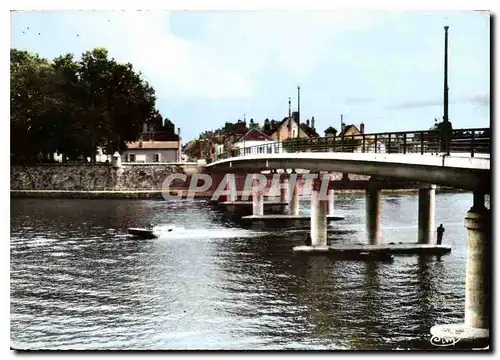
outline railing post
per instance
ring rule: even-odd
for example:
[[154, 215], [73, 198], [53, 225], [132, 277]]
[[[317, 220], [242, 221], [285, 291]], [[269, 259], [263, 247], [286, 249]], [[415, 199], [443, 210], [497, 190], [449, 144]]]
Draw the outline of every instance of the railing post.
[[379, 135], [375, 134], [375, 153], [377, 153], [378, 141], [378, 136]]
[[342, 135], [341, 140], [341, 152], [343, 152], [344, 146], [343, 148], [344, 142], [344, 135]]
[[391, 135], [389, 132], [388, 139], [388, 153], [392, 152], [391, 151]]
[[403, 153], [406, 154], [407, 148], [407, 135], [408, 134], [404, 133], [403, 138]]
[[475, 137], [475, 132], [473, 129], [471, 132], [471, 157], [474, 157], [474, 153]]
[[421, 153], [423, 156], [424, 152], [424, 133], [422, 132], [420, 132], [421, 137], [420, 141]]
[[333, 143], [332, 148], [333, 152], [336, 152], [336, 136], [334, 136], [333, 139]]
[[365, 153], [365, 135], [363, 132], [362, 137], [362, 152]]

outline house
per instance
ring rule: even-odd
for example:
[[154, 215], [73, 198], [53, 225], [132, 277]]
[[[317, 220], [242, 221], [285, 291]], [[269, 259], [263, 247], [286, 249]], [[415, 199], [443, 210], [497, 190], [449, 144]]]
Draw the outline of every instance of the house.
[[337, 135], [340, 137], [347, 137], [357, 139], [359, 139], [363, 137], [361, 136], [365, 131], [364, 127], [365, 127], [363, 123], [361, 123], [359, 128], [355, 125], [353, 124], [347, 125], [344, 123], [341, 124], [341, 132]]
[[155, 140], [145, 141], [139, 140], [139, 141], [128, 143], [126, 150], [121, 153], [121, 162], [142, 163], [157, 163], [180, 162], [181, 158], [181, 154], [180, 141], [153, 141]]
[[204, 145], [202, 141], [197, 139], [195, 140], [189, 141], [189, 142], [185, 144], [182, 150], [183, 153], [187, 156], [189, 160], [194, 161], [194, 160], [203, 159], [203, 145]]
[[303, 139], [306, 138], [319, 137], [315, 129], [315, 120], [313, 116], [310, 123], [308, 119], [305, 123], [301, 123], [299, 128], [298, 124], [298, 120], [299, 112], [293, 112], [291, 116], [285, 118], [269, 131], [268, 135], [275, 141], [282, 141], [299, 137]]
[[138, 163], [158, 163], [181, 162], [182, 156], [182, 152], [180, 132], [180, 127], [175, 134], [175, 127], [173, 123], [160, 117], [156, 117], [143, 125], [143, 130], [138, 141], [131, 142], [127, 143], [127, 149], [122, 152], [121, 157], [121, 162]]
[[[365, 131], [365, 126], [362, 122], [359, 127], [359, 128], [354, 124], [347, 125], [344, 123], [341, 124], [341, 132], [337, 135], [337, 130], [331, 126], [325, 130], [325, 137], [334, 138], [333, 140], [338, 141], [336, 147], [340, 146], [344, 151], [363, 152], [363, 146], [362, 142]], [[365, 152], [375, 152], [386, 153], [386, 145], [378, 139], [376, 143], [373, 135], [370, 135], [365, 136], [364, 149]], [[339, 141], [343, 141], [343, 145], [339, 145]]]
[[280, 148], [279, 146], [271, 146], [274, 145], [278, 145], [272, 138], [263, 132], [255, 128], [251, 128], [250, 130], [233, 144], [232, 149], [236, 154], [243, 155], [253, 154], [270, 153], [278, 153]]
[[362, 122], [359, 127], [353, 124], [347, 125], [342, 122], [342, 128], [341, 132], [338, 136], [345, 139], [347, 138], [348, 143], [352, 139], [357, 140], [354, 145], [346, 145], [347, 149], [351, 148], [353, 152], [366, 152], [375, 153], [373, 152], [382, 153], [386, 153], [386, 146], [383, 142], [379, 140], [375, 141], [375, 139], [372, 135], [365, 136], [364, 149], [362, 142], [365, 131], [365, 126]]
[[314, 138], [319, 137], [319, 135], [316, 131], [315, 126], [315, 122], [314, 115], [311, 120], [311, 122], [308, 118], [305, 123], [301, 123], [300, 125], [301, 133], [304, 133], [306, 138]]
[[333, 127], [331, 126], [329, 127], [324, 131], [325, 135], [325, 137], [335, 137], [338, 131]]
[[231, 151], [235, 142], [249, 131], [246, 121], [239, 120], [234, 123], [226, 122], [224, 126], [214, 131], [206, 131], [202, 133], [198, 139], [191, 141], [185, 146], [184, 151], [190, 160], [196, 160], [203, 159], [209, 161], [214, 161], [219, 156], [226, 152]]

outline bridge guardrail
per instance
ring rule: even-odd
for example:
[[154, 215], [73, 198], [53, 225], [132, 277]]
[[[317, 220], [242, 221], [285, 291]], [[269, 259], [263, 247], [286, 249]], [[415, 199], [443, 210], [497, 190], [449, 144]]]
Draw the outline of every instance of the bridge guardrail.
[[491, 153], [491, 128], [470, 128], [466, 129], [456, 129], [446, 133], [436, 130], [427, 130], [421, 131], [359, 134], [343, 136], [320, 137], [305, 139], [290, 139], [279, 142], [271, 142], [264, 144], [241, 148], [225, 152], [217, 156], [215, 160], [248, 155], [305, 152], [341, 152], [364, 153], [398, 153], [429, 154], [444, 153], [448, 155], [452, 152], [457, 153], [469, 153], [471, 157], [480, 153], [487, 154]]

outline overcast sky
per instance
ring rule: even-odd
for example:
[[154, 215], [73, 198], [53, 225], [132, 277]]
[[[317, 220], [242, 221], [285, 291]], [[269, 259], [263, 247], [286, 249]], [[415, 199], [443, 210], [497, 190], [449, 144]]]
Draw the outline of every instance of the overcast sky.
[[339, 127], [341, 113], [348, 124], [365, 122], [365, 132], [413, 130], [427, 129], [432, 126], [434, 117], [442, 117], [443, 87], [444, 25], [449, 25], [449, 57], [450, 117], [454, 127], [489, 127], [490, 79], [490, 17], [486, 12], [359, 12], [266, 11], [246, 12], [197, 12], [45, 11], [43, 12], [11, 12], [11, 47], [35, 52], [50, 59], [65, 53], [74, 53], [78, 59], [82, 53], [95, 47], [106, 47], [115, 60], [132, 63], [156, 90], [158, 109], [179, 127], [184, 141], [192, 139], [205, 130], [217, 128], [226, 122], [246, 118], [262, 122], [266, 118], [280, 120], [288, 114], [288, 97], [292, 97], [292, 108], [297, 108], [297, 84], [301, 86], [301, 120], [315, 116], [317, 129], [320, 134], [329, 126]]

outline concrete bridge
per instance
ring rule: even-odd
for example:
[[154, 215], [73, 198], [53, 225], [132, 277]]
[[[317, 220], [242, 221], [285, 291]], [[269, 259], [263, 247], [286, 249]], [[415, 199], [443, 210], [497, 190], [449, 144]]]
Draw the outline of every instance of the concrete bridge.
[[[326, 198], [321, 197], [320, 190], [324, 189], [325, 173], [340, 172], [346, 174], [370, 175], [374, 180], [387, 177], [420, 182], [418, 213], [418, 243], [408, 246], [407, 250], [413, 247], [416, 253], [439, 253], [444, 247], [434, 242], [435, 188], [440, 185], [473, 191], [472, 205], [465, 217], [465, 226], [468, 232], [467, 249], [465, 323], [435, 326], [430, 330], [434, 338], [458, 340], [465, 344], [483, 344], [489, 341], [491, 285], [490, 271], [491, 213], [485, 206], [485, 194], [491, 194], [490, 152], [491, 146], [490, 129], [458, 129], [445, 135], [432, 131], [362, 134], [350, 139], [322, 138], [276, 142], [258, 146], [258, 149], [241, 149], [236, 153], [221, 154], [218, 160], [206, 166], [209, 171], [215, 173], [260, 173], [264, 171], [295, 173], [298, 168], [320, 175], [312, 181], [310, 225], [311, 246], [299, 246], [293, 250], [307, 253], [343, 251], [346, 246], [327, 246], [327, 219], [333, 216], [334, 190], [329, 182], [326, 187], [328, 194]], [[366, 188], [366, 207], [368, 242], [367, 246], [351, 246], [350, 251], [377, 251], [391, 249], [390, 244], [382, 244], [381, 227], [381, 191], [382, 185], [379, 179]], [[289, 201], [289, 210], [292, 216], [298, 216], [299, 195], [296, 184], [289, 183], [286, 176], [280, 187], [289, 189], [281, 193], [281, 201]], [[253, 209], [253, 218], [265, 219], [263, 193], [255, 187], [252, 195]], [[233, 195], [231, 201], [237, 200]]]
[[224, 172], [260, 172], [266, 170], [291, 169], [303, 169], [315, 172], [319, 171], [348, 173], [375, 176], [392, 177], [469, 190], [483, 189], [486, 193], [490, 193], [491, 189], [490, 162], [489, 154], [478, 157], [465, 157], [460, 155], [408, 154], [347, 153], [335, 152], [300, 152], [296, 153], [262, 154], [258, 155], [245, 155], [219, 160], [207, 165], [209, 171]]

